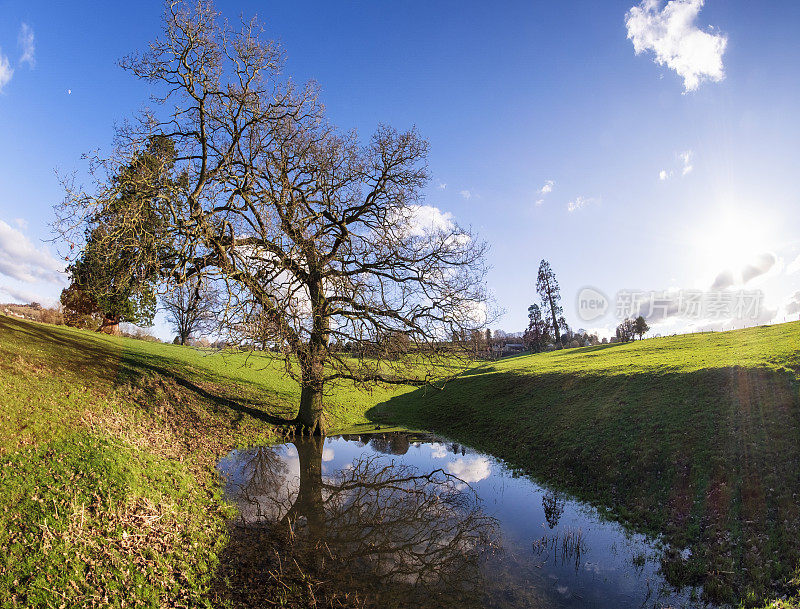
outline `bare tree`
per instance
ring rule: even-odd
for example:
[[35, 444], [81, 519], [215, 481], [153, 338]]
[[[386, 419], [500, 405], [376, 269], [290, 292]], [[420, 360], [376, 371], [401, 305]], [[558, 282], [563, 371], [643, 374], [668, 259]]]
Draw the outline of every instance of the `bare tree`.
[[[112, 171], [154, 136], [168, 137], [175, 145], [174, 181], [181, 196], [163, 196], [169, 244], [161, 250], [164, 270], [179, 283], [198, 275], [226, 286], [227, 302], [221, 321], [234, 332], [240, 332], [256, 312], [272, 334], [271, 342], [283, 352], [286, 372], [301, 384], [301, 398], [295, 423], [301, 433], [323, 433], [323, 395], [325, 384], [346, 379], [358, 384], [423, 382], [432, 378], [437, 357], [452, 346], [446, 339], [455, 331], [471, 332], [486, 323], [484, 243], [420, 200], [427, 177], [425, 163], [428, 145], [414, 129], [402, 133], [382, 125], [365, 145], [354, 132], [341, 133], [327, 121], [313, 84], [300, 87], [281, 77], [282, 51], [274, 42], [264, 41], [258, 21], [247, 22], [235, 33], [206, 1], [191, 4], [170, 2], [165, 9], [164, 37], [150, 44], [148, 51], [123, 59], [121, 67], [153, 85], [156, 109], [120, 130], [115, 157], [94, 164]], [[414, 365], [382, 356], [381, 338], [395, 332], [405, 333], [413, 347]], [[98, 196], [70, 188], [65, 208], [91, 208]], [[331, 347], [349, 342], [359, 346], [355, 358]], [[100, 180], [100, 191], [116, 186]]]
[[633, 340], [636, 333], [636, 323], [634, 319], [630, 318], [626, 318], [616, 327], [616, 336], [619, 342], [628, 342]]
[[203, 284], [199, 277], [195, 277], [185, 283], [176, 286], [162, 298], [162, 308], [166, 312], [168, 321], [172, 324], [181, 345], [186, 344], [187, 340], [198, 333], [212, 328], [215, 318], [216, 295], [207, 285]]

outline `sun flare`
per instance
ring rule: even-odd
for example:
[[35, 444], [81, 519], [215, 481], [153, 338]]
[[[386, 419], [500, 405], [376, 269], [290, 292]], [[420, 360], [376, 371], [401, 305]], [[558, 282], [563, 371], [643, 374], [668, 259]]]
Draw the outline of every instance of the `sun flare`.
[[696, 247], [698, 251], [698, 262], [704, 272], [714, 275], [725, 270], [731, 270], [736, 276], [747, 265], [752, 263], [761, 254], [770, 251], [771, 245], [765, 219], [759, 214], [737, 210], [733, 211], [729, 210], [716, 216], [701, 228], [701, 232], [696, 237]]

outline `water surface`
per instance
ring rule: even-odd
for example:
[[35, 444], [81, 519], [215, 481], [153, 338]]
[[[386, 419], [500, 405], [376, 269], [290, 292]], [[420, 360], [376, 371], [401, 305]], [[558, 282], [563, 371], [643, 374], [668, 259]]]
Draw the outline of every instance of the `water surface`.
[[644, 607], [700, 607], [695, 589], [675, 590], [666, 583], [659, 570], [664, 549], [643, 536], [627, 532], [618, 524], [602, 519], [597, 511], [515, 473], [492, 457], [432, 436], [406, 433], [297, 439], [287, 444], [233, 451], [219, 463], [227, 496], [240, 507], [240, 528], [274, 527], [286, 531], [296, 551], [314, 552], [320, 573], [383, 607]]

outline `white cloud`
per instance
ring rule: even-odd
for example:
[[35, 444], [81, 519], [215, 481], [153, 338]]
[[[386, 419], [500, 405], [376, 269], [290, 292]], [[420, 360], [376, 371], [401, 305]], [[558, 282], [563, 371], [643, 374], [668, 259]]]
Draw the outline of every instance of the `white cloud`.
[[573, 200], [568, 202], [567, 208], [570, 213], [580, 209], [595, 202], [595, 198], [579, 196]]
[[685, 176], [690, 173], [693, 169], [692, 161], [695, 153], [691, 150], [687, 150], [676, 153], [676, 157], [679, 167], [674, 170], [672, 169], [662, 169], [659, 173], [659, 180], [664, 181], [670, 179], [679, 172], [681, 176]]
[[51, 296], [46, 296], [25, 290], [19, 290], [11, 287], [0, 285], [0, 294], [5, 294], [15, 301], [23, 303], [27, 303], [38, 302], [38, 303], [48, 307], [52, 307], [57, 306], [59, 299]]
[[448, 463], [445, 468], [447, 472], [457, 477], [467, 483], [475, 483], [489, 477], [491, 473], [491, 465], [489, 459], [485, 457], [469, 458], [460, 457], [455, 460]]
[[23, 230], [27, 229], [28, 225], [28, 223], [26, 219], [22, 218], [16, 218], [15, 217], [14, 222], [19, 228]]
[[701, 332], [710, 331], [723, 331], [738, 328], [769, 324], [776, 320], [778, 308], [769, 308], [763, 303], [759, 308], [757, 315], [748, 314], [743, 317], [736, 317], [720, 320], [712, 320], [708, 319], [700, 320], [682, 327], [682, 330], [687, 331]]
[[472, 193], [468, 190], [462, 190], [458, 193], [465, 199], [469, 199], [472, 197]]
[[800, 254], [786, 267], [786, 274], [793, 274], [800, 271]]
[[723, 290], [736, 285], [742, 285], [746, 284], [752, 280], [768, 274], [774, 275], [782, 271], [783, 261], [777, 257], [774, 253], [768, 252], [763, 252], [751, 258], [736, 272], [730, 268], [724, 270], [717, 274], [711, 288], [713, 290]]
[[742, 283], [746, 283], [755, 278], [763, 275], [770, 271], [776, 264], [778, 260], [774, 253], [765, 252], [760, 254], [743, 267], [741, 272], [742, 276]]
[[431, 458], [438, 459], [446, 457], [448, 452], [446, 448], [443, 444], [439, 443], [432, 443], [430, 446], [431, 454]]
[[37, 249], [23, 233], [15, 229], [0, 219], [0, 274], [23, 282], [34, 283], [42, 280], [54, 283], [63, 283], [63, 272], [64, 264], [55, 258], [44, 249]]
[[20, 64], [27, 63], [30, 68], [34, 68], [36, 63], [35, 56], [35, 46], [34, 33], [31, 27], [27, 24], [22, 22], [18, 36], [18, 43], [21, 50]]
[[438, 189], [441, 190], [445, 190], [448, 184], [440, 182], [438, 185]]
[[786, 303], [785, 310], [787, 315], [792, 315], [800, 313], [800, 290], [793, 295], [793, 296], [787, 304]]
[[694, 154], [691, 150], [687, 150], [682, 152], [678, 155], [682, 164], [682, 175], [686, 175], [693, 170], [692, 159]]
[[711, 287], [712, 290], [724, 290], [736, 284], [736, 279], [733, 273], [729, 268], [718, 273]]
[[414, 236], [421, 236], [439, 231], [450, 231], [454, 226], [453, 215], [449, 212], [443, 212], [437, 207], [425, 205], [410, 205], [407, 209], [405, 221], [409, 235]]
[[333, 460], [335, 456], [335, 452], [332, 447], [328, 446], [323, 449], [322, 458], [321, 458], [323, 462], [329, 462]]
[[2, 93], [4, 87], [9, 83], [12, 78], [14, 71], [7, 57], [3, 55], [0, 49], [0, 93]]
[[546, 180], [543, 186], [535, 192], [541, 197], [534, 202], [537, 207], [542, 205], [544, 202], [544, 197], [548, 194], [552, 192], [555, 184], [553, 180]]
[[53, 307], [58, 306], [59, 298], [51, 296], [44, 296], [35, 292], [30, 292], [27, 290], [21, 290], [0, 284], [0, 294], [5, 294], [11, 297], [12, 300], [23, 303], [38, 302], [38, 303], [47, 307]]
[[649, 51], [653, 51], [655, 64], [667, 66], [683, 78], [685, 92], [696, 90], [703, 81], [719, 82], [724, 78], [723, 56], [727, 43], [727, 36], [700, 30], [694, 23], [705, 0], [670, 0], [661, 10], [662, 0], [642, 0], [639, 5], [631, 8], [626, 15], [627, 37], [632, 41], [636, 55]]

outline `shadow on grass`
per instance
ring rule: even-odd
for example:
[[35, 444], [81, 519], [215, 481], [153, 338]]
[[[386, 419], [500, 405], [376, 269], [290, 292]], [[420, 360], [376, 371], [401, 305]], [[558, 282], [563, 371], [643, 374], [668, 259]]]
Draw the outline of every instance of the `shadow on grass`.
[[[154, 354], [138, 353], [126, 348], [122, 342], [100, 335], [89, 333], [70, 333], [59, 327], [20, 321], [9, 317], [0, 316], [0, 332], [12, 332], [29, 347], [33, 347], [48, 356], [48, 367], [83, 375], [90, 375], [111, 384], [122, 384], [129, 383], [136, 386], [149, 374], [155, 374], [169, 378], [184, 389], [193, 393], [211, 404], [215, 409], [228, 409], [277, 426], [290, 424], [289, 420], [261, 410], [241, 400], [225, 395], [223, 388], [215, 386], [213, 391], [190, 379], [186, 371], [175, 369], [174, 360]], [[202, 377], [211, 384], [223, 382], [224, 378], [206, 373]], [[242, 384], [249, 383], [243, 379]]]
[[441, 392], [419, 390], [396, 396], [366, 412], [370, 420], [426, 429], [504, 459], [511, 468], [520, 470], [551, 486], [569, 493], [640, 532], [661, 534], [678, 548], [691, 547], [691, 555], [663, 566], [671, 584], [702, 583], [710, 600], [737, 601], [751, 590], [759, 597], [798, 590], [786, 582], [800, 562], [800, 477], [800, 399], [795, 378], [776, 370], [740, 367], [709, 369], [684, 373], [669, 372], [611, 376], [573, 373], [512, 373], [487, 365], [450, 382]]
[[576, 355], [586, 354], [605, 350], [609, 348], [620, 346], [627, 343], [608, 343], [586, 347], [566, 348], [550, 351], [532, 352], [528, 351], [512, 355], [504, 356], [496, 360], [487, 361], [461, 376], [468, 376], [474, 371], [479, 370], [494, 369], [493, 364], [499, 362], [504, 362], [534, 356], [542, 356], [550, 354], [553, 357], [562, 357]]

